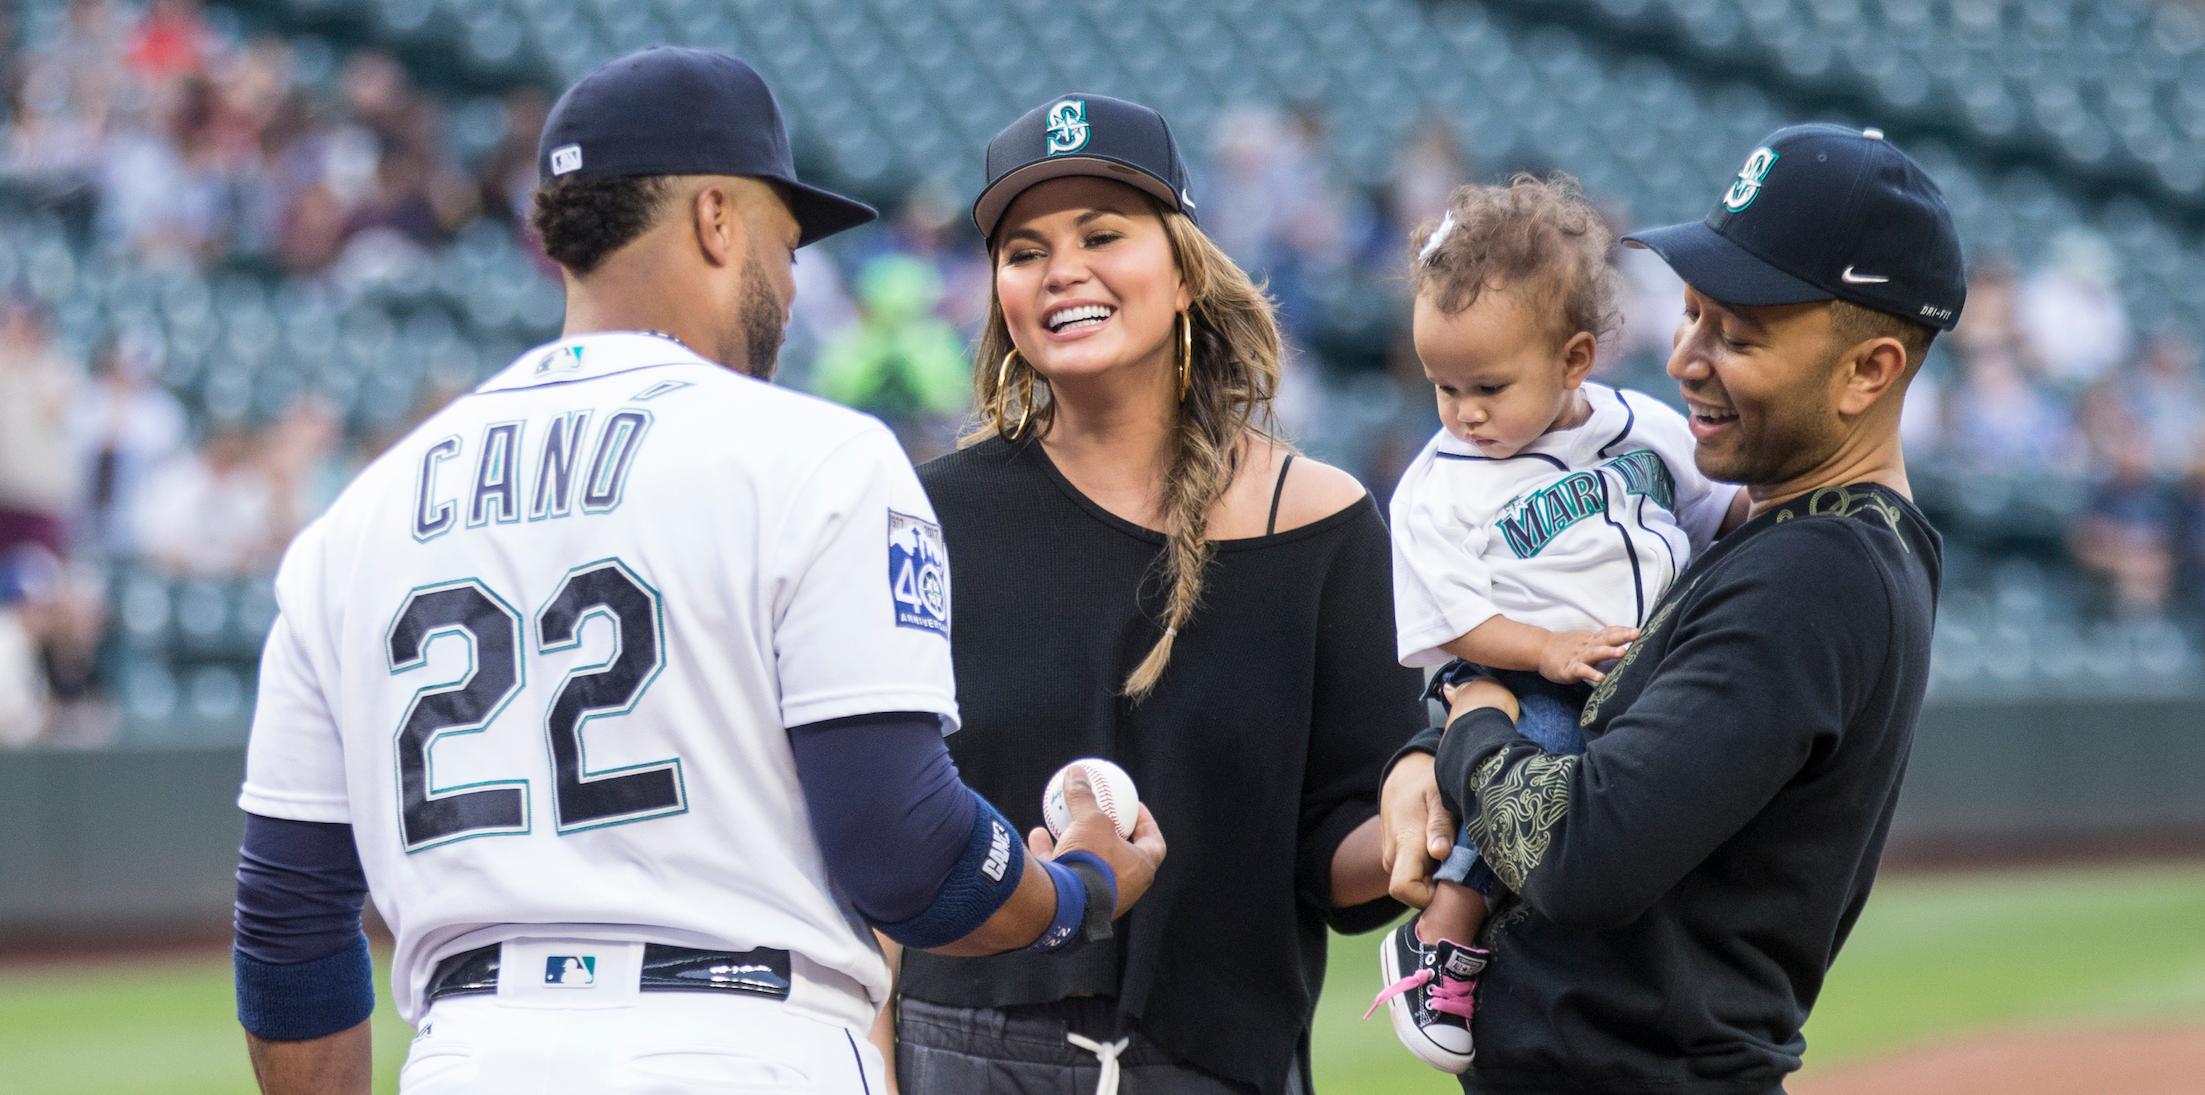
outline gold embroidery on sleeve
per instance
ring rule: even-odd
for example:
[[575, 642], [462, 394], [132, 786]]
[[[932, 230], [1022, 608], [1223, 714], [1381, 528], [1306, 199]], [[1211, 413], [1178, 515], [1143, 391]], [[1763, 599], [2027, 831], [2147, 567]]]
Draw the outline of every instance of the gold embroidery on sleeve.
[[1553, 829], [1568, 811], [1571, 779], [1581, 758], [1573, 755], [1531, 754], [1512, 767], [1507, 767], [1508, 754], [1504, 750], [1485, 760], [1472, 775], [1478, 792], [1478, 812], [1470, 821], [1471, 835], [1482, 858], [1506, 887], [1520, 893], [1530, 872], [1538, 866], [1551, 842]]

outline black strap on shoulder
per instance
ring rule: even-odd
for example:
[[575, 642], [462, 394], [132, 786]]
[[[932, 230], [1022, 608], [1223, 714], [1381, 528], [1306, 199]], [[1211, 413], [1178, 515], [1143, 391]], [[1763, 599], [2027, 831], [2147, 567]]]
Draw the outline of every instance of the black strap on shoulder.
[[1294, 454], [1288, 453], [1283, 460], [1271, 502], [1267, 521], [1266, 536], [1275, 534], [1277, 517], [1288, 470], [1294, 458]]

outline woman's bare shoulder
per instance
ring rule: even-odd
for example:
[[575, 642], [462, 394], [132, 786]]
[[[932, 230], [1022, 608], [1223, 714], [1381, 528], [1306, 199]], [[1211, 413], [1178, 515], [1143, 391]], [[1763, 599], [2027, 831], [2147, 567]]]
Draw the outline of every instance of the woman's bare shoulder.
[[[1251, 441], [1247, 475], [1252, 485], [1259, 485], [1267, 523], [1272, 495], [1277, 491], [1278, 509], [1275, 531], [1283, 532], [1322, 520], [1358, 503], [1368, 492], [1354, 476], [1336, 467], [1269, 441]], [[1283, 486], [1279, 485], [1282, 467], [1285, 473]]]

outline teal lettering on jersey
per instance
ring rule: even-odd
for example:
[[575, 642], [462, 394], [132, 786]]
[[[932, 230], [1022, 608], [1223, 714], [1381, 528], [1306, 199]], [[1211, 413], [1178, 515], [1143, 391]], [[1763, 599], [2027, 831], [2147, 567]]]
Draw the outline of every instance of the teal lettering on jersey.
[[492, 522], [511, 523], [520, 519], [518, 496], [519, 456], [524, 421], [490, 423], [484, 431], [467, 522], [469, 528], [481, 527]]
[[625, 408], [608, 417], [602, 430], [594, 453], [583, 499], [584, 512], [595, 514], [610, 512], [618, 506], [624, 494], [626, 478], [653, 417], [650, 412], [637, 408]]
[[584, 408], [550, 419], [538, 464], [535, 488], [529, 513], [530, 521], [566, 516], [572, 509], [578, 452], [582, 449], [591, 412]]
[[1553, 536], [1553, 531], [1539, 514], [1538, 507], [1529, 499], [1519, 499], [1504, 509], [1498, 520], [1498, 526], [1512, 552], [1519, 558], [1527, 558], [1535, 554]]
[[461, 440], [456, 435], [446, 437], [434, 443], [424, 452], [417, 476], [412, 535], [417, 541], [425, 543], [451, 530], [456, 523], [457, 504], [453, 501], [437, 499], [436, 482], [438, 465], [460, 454]]
[[1606, 508], [1606, 480], [1596, 471], [1579, 471], [1516, 500], [1502, 511], [1498, 526], [1512, 553], [1522, 559], [1533, 558], [1565, 530]]
[[1657, 504], [1674, 512], [1676, 487], [1674, 479], [1662, 458], [1652, 450], [1640, 449], [1613, 458], [1602, 465], [1603, 469], [1614, 471], [1623, 482], [1628, 495], [1642, 495], [1650, 498]]
[[[648, 410], [627, 406], [608, 416], [593, 439], [590, 434], [592, 411], [580, 408], [546, 416], [540, 430], [529, 430], [526, 420], [488, 423], [475, 441], [473, 482], [437, 472], [442, 464], [470, 460], [462, 437], [448, 436], [427, 447], [420, 459], [410, 531], [417, 541], [428, 542], [463, 525], [468, 528], [566, 518], [578, 509], [590, 515], [612, 512], [623, 500], [627, 482], [654, 417]], [[531, 454], [525, 445], [540, 436], [540, 448]], [[459, 520], [463, 503], [467, 519]]]
[[1675, 507], [1675, 482], [1664, 461], [1652, 450], [1634, 450], [1606, 461], [1598, 469], [1576, 472], [1515, 500], [1503, 509], [1496, 523], [1511, 552], [1521, 559], [1533, 558], [1566, 530], [1585, 519], [1606, 510], [1609, 501], [1606, 473], [1611, 472], [1623, 483], [1626, 495], [1642, 495], [1673, 511]]

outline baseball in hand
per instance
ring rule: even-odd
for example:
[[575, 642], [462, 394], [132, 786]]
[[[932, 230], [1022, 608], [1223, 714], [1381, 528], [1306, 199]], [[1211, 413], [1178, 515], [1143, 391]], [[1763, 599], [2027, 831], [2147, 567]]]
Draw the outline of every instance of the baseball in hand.
[[1045, 790], [1043, 798], [1044, 821], [1051, 836], [1060, 838], [1071, 821], [1066, 801], [1065, 780], [1075, 768], [1084, 770], [1099, 806], [1112, 821], [1120, 838], [1131, 838], [1139, 815], [1139, 799], [1133, 780], [1125, 770], [1111, 761], [1099, 758], [1083, 758], [1069, 763], [1053, 775]]

